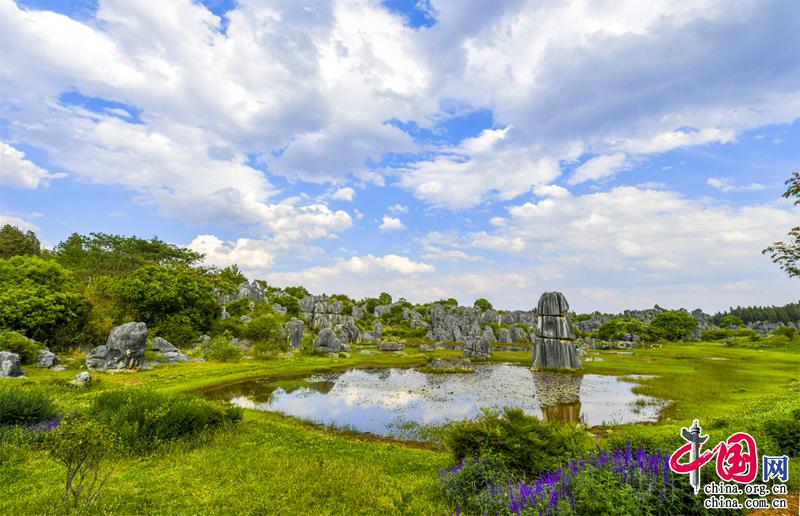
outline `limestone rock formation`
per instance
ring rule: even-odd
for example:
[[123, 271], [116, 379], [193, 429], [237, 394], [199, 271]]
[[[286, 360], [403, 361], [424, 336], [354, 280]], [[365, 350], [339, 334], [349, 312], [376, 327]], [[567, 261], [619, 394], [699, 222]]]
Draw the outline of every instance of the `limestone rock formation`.
[[178, 348], [162, 337], [158, 337], [149, 343], [148, 348], [153, 351], [164, 353], [179, 352]]
[[144, 322], [131, 322], [113, 328], [105, 345], [94, 348], [87, 356], [86, 362], [88, 369], [103, 370], [119, 370], [129, 368], [137, 368], [144, 365], [147, 328]]
[[383, 341], [378, 344], [378, 350], [383, 351], [399, 351], [404, 348], [403, 344], [399, 343], [395, 341]]
[[306, 333], [306, 328], [304, 323], [300, 320], [293, 317], [285, 324], [285, 330], [289, 344], [293, 349], [298, 349], [302, 340]]
[[69, 382], [70, 384], [77, 385], [84, 385], [91, 381], [91, 377], [88, 371], [84, 371], [76, 375], [75, 379]]
[[24, 376], [19, 355], [18, 354], [4, 351], [0, 351], [0, 377], [20, 377]]
[[55, 354], [51, 352], [48, 348], [45, 348], [40, 351], [37, 361], [36, 366], [42, 368], [50, 368], [55, 366], [61, 363], [60, 358]]
[[343, 351], [344, 347], [338, 337], [332, 328], [328, 327], [321, 330], [313, 346], [315, 351], [326, 352], [326, 353]]
[[533, 364], [535, 368], [577, 368], [582, 366], [575, 346], [575, 335], [568, 314], [569, 306], [563, 294], [559, 292], [545, 292], [541, 297], [538, 303], [538, 321], [534, 351]]
[[491, 327], [487, 326], [479, 338], [468, 338], [464, 345], [463, 354], [461, 355], [465, 358], [486, 358], [492, 355], [492, 344], [497, 340]]

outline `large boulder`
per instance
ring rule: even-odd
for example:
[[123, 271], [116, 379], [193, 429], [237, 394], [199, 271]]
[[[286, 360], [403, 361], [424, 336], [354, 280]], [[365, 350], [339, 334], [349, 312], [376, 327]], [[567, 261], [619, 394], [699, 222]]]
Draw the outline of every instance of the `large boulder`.
[[328, 327], [321, 330], [313, 345], [315, 351], [330, 353], [331, 352], [338, 352], [344, 349], [338, 337], [333, 329]]
[[533, 353], [533, 364], [536, 369], [549, 368], [565, 368], [572, 369], [582, 367], [575, 344], [575, 334], [568, 314], [569, 306], [563, 294], [559, 292], [546, 292], [541, 297], [538, 304], [538, 322]]
[[158, 337], [151, 341], [148, 346], [148, 349], [162, 353], [172, 353], [179, 352], [179, 349], [171, 343], [162, 337]]
[[51, 352], [48, 348], [45, 348], [40, 351], [37, 361], [36, 366], [42, 368], [50, 368], [55, 366], [61, 363], [60, 358], [55, 354]]
[[4, 351], [0, 351], [0, 377], [20, 377], [24, 376], [19, 355], [18, 354]]
[[147, 330], [146, 324], [142, 322], [132, 322], [115, 327], [111, 332], [105, 345], [94, 348], [87, 356], [86, 360], [87, 368], [95, 370], [119, 370], [133, 368], [138, 368], [144, 365]]
[[464, 345], [463, 354], [463, 358], [488, 358], [492, 353], [492, 344], [497, 340], [491, 327], [487, 326], [479, 338], [468, 338]]
[[300, 320], [293, 317], [285, 324], [285, 330], [288, 342], [291, 347], [298, 350], [302, 340], [306, 333], [306, 328], [304, 323]]
[[509, 329], [505, 328], [500, 328], [497, 334], [497, 341], [504, 343], [509, 343], [513, 342], [511, 333]]
[[398, 342], [394, 341], [383, 341], [378, 344], [378, 350], [383, 351], [399, 351], [404, 349], [404, 345]]

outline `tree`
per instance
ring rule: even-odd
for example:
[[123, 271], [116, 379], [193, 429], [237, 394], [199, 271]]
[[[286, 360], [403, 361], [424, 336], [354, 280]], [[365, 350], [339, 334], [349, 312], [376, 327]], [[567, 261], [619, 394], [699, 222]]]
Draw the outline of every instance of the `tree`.
[[386, 292], [382, 292], [378, 297], [378, 301], [383, 305], [387, 305], [392, 304], [392, 296]]
[[100, 233], [91, 233], [87, 236], [75, 233], [54, 248], [54, 255], [57, 261], [74, 272], [77, 277], [85, 282], [98, 275], [105, 275], [118, 277], [129, 273], [145, 265], [182, 265], [188, 267], [198, 264], [204, 258], [202, 254], [164, 242], [154, 237], [148, 241], [134, 236], [130, 237]]
[[746, 326], [744, 322], [739, 316], [729, 314], [725, 316], [721, 319], [720, 326], [724, 328], [727, 328], [731, 326], [740, 327]]
[[[776, 242], [762, 251], [762, 254], [770, 254], [770, 259], [791, 277], [796, 277], [800, 278], [800, 226], [796, 226], [790, 230], [788, 234], [789, 238], [786, 242]], [[788, 187], [782, 196], [786, 198], [796, 197], [794, 205], [800, 205], [800, 172], [796, 172], [785, 183]]]
[[9, 258], [13, 256], [28, 255], [38, 255], [41, 251], [39, 241], [35, 234], [30, 230], [24, 233], [16, 227], [6, 223], [0, 230], [0, 258]]
[[170, 333], [187, 336], [191, 334], [191, 330], [202, 331], [209, 329], [215, 317], [219, 314], [220, 310], [215, 300], [213, 284], [203, 270], [196, 269], [183, 265], [173, 264], [171, 265], [148, 265], [139, 268], [118, 281], [116, 289], [119, 300], [128, 317], [134, 318], [155, 327], [157, 334], [159, 325], [164, 325], [169, 328]]
[[485, 311], [493, 309], [492, 305], [487, 299], [483, 298], [478, 298], [474, 303], [474, 307], [476, 307], [482, 310], [483, 311]]
[[683, 339], [688, 337], [692, 334], [698, 323], [696, 319], [687, 313], [682, 311], [664, 311], [657, 315], [649, 324], [650, 331], [657, 336], [674, 341]]
[[35, 340], [56, 348], [63, 348], [74, 343], [86, 318], [90, 307], [77, 290], [77, 286], [70, 273], [56, 262], [35, 256], [15, 256], [8, 259], [0, 260], [0, 327], [18, 331]]

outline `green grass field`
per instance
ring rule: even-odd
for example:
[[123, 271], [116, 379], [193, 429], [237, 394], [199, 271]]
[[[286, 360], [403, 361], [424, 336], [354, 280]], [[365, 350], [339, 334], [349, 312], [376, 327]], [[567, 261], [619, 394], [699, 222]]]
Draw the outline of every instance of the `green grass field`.
[[[447, 514], [452, 510], [440, 496], [436, 472], [450, 463], [450, 453], [433, 445], [395, 442], [370, 436], [321, 427], [276, 414], [248, 411], [239, 424], [190, 442], [164, 446], [146, 457], [122, 459], [94, 509], [99, 513], [132, 514], [395, 514]], [[680, 445], [679, 430], [698, 417], [713, 443], [736, 431], [748, 431], [760, 440], [762, 421], [800, 407], [800, 338], [789, 344], [767, 339], [755, 345], [741, 341], [736, 347], [716, 342], [667, 343], [659, 347], [632, 350], [633, 354], [590, 352], [591, 361], [585, 361], [585, 373], [621, 375], [657, 375], [640, 381], [635, 391], [669, 401], [658, 423], [592, 428], [598, 440], [625, 439]], [[161, 391], [194, 391], [208, 386], [259, 376], [278, 376], [302, 374], [352, 367], [418, 366], [431, 355], [454, 359], [458, 353], [443, 351], [421, 355], [411, 348], [404, 357], [388, 353], [374, 355], [352, 354], [349, 358], [297, 357], [266, 361], [214, 362], [171, 365], [135, 373], [93, 374], [95, 381], [87, 387], [75, 387], [66, 383], [76, 375], [81, 356], [65, 360], [68, 371], [56, 372], [27, 367], [25, 380], [0, 380], [5, 384], [27, 384], [48, 393], [64, 411], [84, 411], [97, 393], [143, 383]], [[53, 511], [63, 489], [63, 469], [36, 448], [0, 442], [0, 514], [41, 514]], [[493, 360], [529, 364], [530, 355], [520, 352], [498, 352]], [[800, 472], [797, 459], [791, 461], [790, 484], [796, 493]]]

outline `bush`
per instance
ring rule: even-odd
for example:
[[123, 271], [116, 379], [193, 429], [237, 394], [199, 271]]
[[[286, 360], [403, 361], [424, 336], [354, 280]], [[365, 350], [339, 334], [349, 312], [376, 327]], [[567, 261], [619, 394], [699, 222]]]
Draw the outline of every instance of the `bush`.
[[777, 448], [777, 453], [787, 455], [791, 457], [796, 457], [800, 448], [800, 409], [794, 411], [786, 417], [765, 422], [764, 427], [765, 432], [770, 439], [774, 442]]
[[91, 507], [101, 493], [112, 472], [117, 442], [113, 433], [91, 420], [66, 420], [48, 435], [47, 446], [51, 457], [66, 468], [65, 492], [62, 498], [65, 514], [82, 513]]
[[697, 320], [686, 312], [678, 311], [664, 311], [657, 315], [649, 324], [649, 328], [654, 335], [658, 337], [673, 341], [684, 339], [691, 336], [698, 324]]
[[238, 338], [243, 336], [245, 324], [238, 318], [229, 318], [225, 319], [219, 319], [214, 322], [212, 326], [212, 334], [217, 335], [221, 335], [227, 333], [232, 337], [236, 337]]
[[241, 298], [235, 301], [232, 301], [225, 305], [226, 310], [230, 315], [231, 317], [238, 318], [250, 312], [250, 299], [246, 298]]
[[7, 387], [0, 389], [0, 426], [32, 426], [42, 422], [54, 420], [59, 417], [60, 412], [57, 406], [45, 395], [39, 392], [24, 388], [17, 387], [11, 388]]
[[158, 335], [179, 347], [187, 347], [198, 340], [200, 333], [193, 326], [191, 319], [185, 314], [173, 314], [156, 324], [153, 328], [153, 334]]
[[486, 299], [484, 298], [480, 298], [475, 301], [473, 306], [485, 311], [493, 309], [493, 308], [492, 304]]
[[290, 345], [285, 341], [279, 341], [259, 341], [255, 342], [250, 352], [257, 358], [264, 359], [274, 358], [280, 353], [288, 351]]
[[124, 390], [102, 393], [96, 398], [90, 410], [91, 415], [117, 432], [122, 448], [132, 452], [145, 452], [167, 442], [191, 438], [203, 433], [240, 420], [242, 416], [242, 409], [232, 406], [224, 408], [195, 396], [180, 394], [166, 394], [143, 388], [129, 388]]
[[34, 341], [15, 331], [4, 330], [0, 330], [0, 351], [6, 351], [18, 354], [22, 364], [32, 364], [36, 362], [40, 351], [42, 347]]
[[788, 326], [781, 326], [775, 329], [772, 333], [777, 336], [781, 336], [785, 337], [790, 340], [794, 339], [797, 335], [798, 331], [796, 327], [786, 325]]
[[284, 307], [287, 311], [287, 315], [291, 317], [300, 317], [301, 307], [297, 298], [289, 295], [283, 295], [285, 296], [280, 296], [273, 299], [274, 302], [279, 304]]
[[254, 318], [243, 327], [243, 336], [254, 341], [273, 342], [279, 339], [281, 328], [280, 322], [278, 316], [274, 314], [264, 314]]
[[301, 286], [295, 287], [287, 287], [283, 289], [285, 292], [296, 299], [301, 299], [311, 294], [305, 289], [305, 288]]
[[650, 334], [645, 324], [638, 320], [627, 318], [619, 318], [610, 320], [604, 323], [598, 328], [597, 333], [598, 338], [608, 341], [622, 340], [625, 334], [637, 335], [645, 340], [649, 340]]
[[739, 317], [732, 314], [723, 316], [721, 320], [719, 325], [724, 328], [727, 328], [731, 326], [736, 327], [743, 327], [745, 324], [743, 320]]
[[442, 471], [440, 478], [444, 497], [455, 507], [465, 514], [497, 514], [505, 511], [505, 500], [495, 494], [491, 489], [510, 483], [512, 477], [502, 460], [492, 456], [486, 456], [482, 458], [465, 459], [452, 468]]
[[522, 409], [506, 409], [501, 413], [486, 411], [480, 418], [454, 423], [446, 435], [445, 441], [458, 462], [466, 458], [490, 454], [503, 461], [513, 471], [525, 477], [530, 477], [554, 468], [563, 461], [579, 455], [592, 448], [592, 441], [588, 433], [582, 428], [575, 425], [544, 422], [534, 416], [526, 415]]
[[228, 361], [239, 360], [242, 355], [242, 350], [237, 346], [230, 344], [231, 336], [226, 333], [225, 334], [212, 338], [203, 348], [204, 354], [206, 358], [222, 361]]

